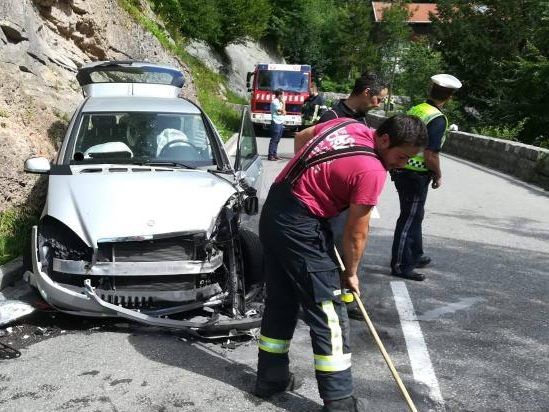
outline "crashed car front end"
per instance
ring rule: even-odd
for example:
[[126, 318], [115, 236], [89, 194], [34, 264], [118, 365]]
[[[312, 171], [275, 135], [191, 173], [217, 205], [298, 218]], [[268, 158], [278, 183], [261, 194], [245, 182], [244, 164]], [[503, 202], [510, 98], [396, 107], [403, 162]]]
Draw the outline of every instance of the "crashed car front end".
[[[244, 291], [243, 265], [238, 234], [240, 209], [243, 194], [235, 193], [220, 211], [211, 230], [142, 235], [99, 239], [94, 246], [89, 246], [72, 229], [56, 218], [45, 214], [39, 225], [32, 229], [32, 244], [37, 245], [32, 256], [33, 272], [27, 272], [27, 279], [50, 305], [63, 312], [86, 316], [121, 317], [150, 325], [205, 330], [225, 327], [242, 328], [258, 327], [260, 316], [246, 307], [245, 300], [253, 291]], [[209, 307], [206, 317], [201, 311]]]

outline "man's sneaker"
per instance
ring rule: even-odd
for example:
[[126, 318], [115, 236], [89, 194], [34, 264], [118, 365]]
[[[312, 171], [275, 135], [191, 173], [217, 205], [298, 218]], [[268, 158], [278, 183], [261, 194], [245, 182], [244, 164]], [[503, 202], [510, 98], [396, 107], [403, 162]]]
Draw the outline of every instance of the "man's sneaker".
[[278, 382], [273, 382], [265, 381], [258, 379], [256, 380], [256, 384], [253, 392], [255, 396], [266, 399], [276, 394], [294, 390], [299, 388], [301, 386], [302, 382], [296, 379], [294, 374], [290, 373], [288, 381]]
[[419, 259], [417, 264], [416, 265], [417, 268], [422, 268], [430, 264], [432, 260], [429, 256], [422, 255]]
[[366, 399], [362, 398], [357, 398], [351, 395], [351, 397], [330, 401], [324, 401], [325, 403], [322, 409], [322, 412], [365, 412], [367, 407], [367, 403]]

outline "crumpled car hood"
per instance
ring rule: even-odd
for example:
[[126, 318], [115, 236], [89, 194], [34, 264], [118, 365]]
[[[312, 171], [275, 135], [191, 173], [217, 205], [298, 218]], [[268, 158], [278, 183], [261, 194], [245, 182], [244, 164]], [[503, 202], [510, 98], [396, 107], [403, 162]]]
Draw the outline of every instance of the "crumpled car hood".
[[96, 246], [98, 241], [115, 238], [164, 234], [179, 232], [205, 231], [209, 236], [220, 210], [235, 191], [229, 183], [207, 172], [196, 170], [157, 171], [143, 172], [122, 172], [78, 173], [71, 175], [50, 175], [47, 201], [45, 213], [66, 224], [90, 246]]

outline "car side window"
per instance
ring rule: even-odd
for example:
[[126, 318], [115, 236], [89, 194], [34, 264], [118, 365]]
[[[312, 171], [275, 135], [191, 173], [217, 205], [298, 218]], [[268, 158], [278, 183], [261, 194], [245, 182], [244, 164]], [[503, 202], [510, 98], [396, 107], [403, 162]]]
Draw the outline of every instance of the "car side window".
[[256, 141], [253, 125], [248, 114], [244, 119], [242, 130], [242, 134], [240, 138], [240, 159], [241, 169], [246, 170], [254, 161], [258, 154], [257, 146]]

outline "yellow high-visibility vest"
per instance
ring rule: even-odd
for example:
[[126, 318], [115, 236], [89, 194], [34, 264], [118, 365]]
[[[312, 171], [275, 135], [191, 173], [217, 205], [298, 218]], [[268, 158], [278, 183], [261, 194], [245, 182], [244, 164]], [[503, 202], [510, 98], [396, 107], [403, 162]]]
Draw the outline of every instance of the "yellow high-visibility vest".
[[[444, 114], [437, 108], [425, 102], [411, 108], [407, 113], [409, 115], [413, 115], [419, 117], [423, 121], [426, 126], [434, 119], [443, 116], [445, 120], [445, 132], [442, 139], [441, 148], [446, 138], [446, 132], [448, 125], [448, 120]], [[408, 160], [408, 161], [404, 168], [410, 170], [420, 172], [427, 172], [428, 170], [425, 164], [424, 154], [423, 150]]]

